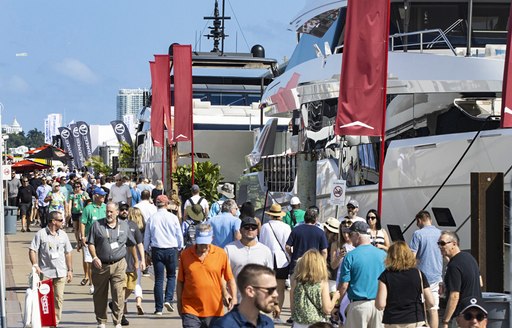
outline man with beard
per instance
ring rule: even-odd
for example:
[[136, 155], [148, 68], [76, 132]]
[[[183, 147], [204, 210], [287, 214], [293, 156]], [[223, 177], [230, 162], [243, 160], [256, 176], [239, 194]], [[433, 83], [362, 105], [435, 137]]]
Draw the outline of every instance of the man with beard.
[[228, 313], [223, 317], [216, 320], [211, 327], [213, 328], [230, 327], [275, 327], [272, 319], [267, 316], [260, 313], [260, 311], [266, 313], [271, 313], [277, 304], [277, 284], [274, 271], [266, 266], [255, 264], [248, 264], [242, 269], [237, 278], [237, 285], [242, 295], [242, 299], [239, 305], [237, 305]]
[[92, 281], [95, 288], [93, 296], [94, 308], [98, 328], [104, 328], [107, 320], [107, 307], [109, 283], [110, 285], [112, 300], [112, 316], [114, 324], [116, 328], [121, 328], [121, 322], [124, 306], [126, 275], [127, 264], [125, 259], [127, 250], [130, 251], [134, 260], [134, 266], [138, 267], [138, 258], [135, 251], [135, 247], [136, 243], [129, 229], [127, 222], [118, 219], [119, 208], [117, 204], [111, 202], [107, 204], [106, 214], [106, 218], [95, 221], [92, 226], [87, 238], [87, 243], [90, 253], [93, 258], [92, 265]]
[[352, 199], [346, 204], [347, 210], [347, 215], [349, 219], [352, 223], [358, 221], [365, 222], [366, 224], [366, 220], [358, 215], [359, 209], [359, 204], [357, 200], [353, 199]]

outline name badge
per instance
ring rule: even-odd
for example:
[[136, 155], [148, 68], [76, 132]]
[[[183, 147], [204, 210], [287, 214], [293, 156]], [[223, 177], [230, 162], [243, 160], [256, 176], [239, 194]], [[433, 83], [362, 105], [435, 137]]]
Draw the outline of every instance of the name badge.
[[51, 259], [58, 259], [59, 257], [59, 253], [55, 252], [51, 252], [53, 253], [50, 253], [51, 257]]
[[119, 246], [118, 242], [112, 242], [110, 245], [112, 250], [114, 250], [118, 248], [119, 248]]

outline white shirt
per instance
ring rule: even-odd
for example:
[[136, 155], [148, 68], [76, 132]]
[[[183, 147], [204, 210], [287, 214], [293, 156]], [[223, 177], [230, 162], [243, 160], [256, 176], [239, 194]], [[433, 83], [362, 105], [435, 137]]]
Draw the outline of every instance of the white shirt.
[[[198, 194], [191, 197], [185, 201], [184, 208], [185, 209], [190, 206], [192, 206], [191, 202], [190, 204], [190, 200], [191, 198], [195, 205], [197, 203], [201, 197], [199, 194]], [[208, 202], [204, 197], [200, 204], [206, 212], [209, 208]]]
[[273, 255], [275, 256], [277, 268], [281, 268], [286, 267], [289, 263], [288, 257], [284, 250], [285, 250], [286, 242], [288, 238], [291, 233], [291, 229], [289, 225], [279, 220], [270, 220], [262, 226], [260, 232], [259, 241], [270, 249]]
[[262, 243], [258, 242], [253, 246], [246, 246], [242, 244], [240, 240], [236, 240], [226, 245], [224, 249], [228, 256], [235, 280], [244, 266], [248, 264], [258, 264], [266, 266], [273, 269], [273, 261], [272, 254], [269, 248]]
[[160, 208], [157, 212], [150, 217], [145, 228], [144, 243], [145, 250], [148, 252], [153, 248], [176, 248], [181, 249], [183, 246], [183, 236], [178, 218], [172, 213], [168, 212], [166, 208]]
[[140, 209], [146, 223], [151, 216], [157, 212], [157, 209], [155, 205], [149, 202], [149, 200], [142, 200], [134, 206]]

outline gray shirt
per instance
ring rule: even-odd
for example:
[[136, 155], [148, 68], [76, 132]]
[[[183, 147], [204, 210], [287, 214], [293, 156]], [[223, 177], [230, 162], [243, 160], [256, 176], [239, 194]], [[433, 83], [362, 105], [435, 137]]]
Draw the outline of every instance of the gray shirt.
[[[17, 197], [19, 187], [21, 187], [21, 183], [19, 179], [16, 177], [8, 181], [7, 180], [8, 192], [8, 196], [9, 198], [13, 198]], [[11, 205], [15, 205], [13, 204], [8, 204]]]
[[102, 262], [107, 264], [113, 262], [117, 262], [126, 256], [126, 246], [135, 246], [136, 243], [132, 233], [130, 231], [127, 222], [122, 220], [117, 220], [117, 225], [113, 228], [107, 225], [106, 219], [102, 219], [94, 222], [87, 238], [87, 242], [95, 246], [96, 251], [96, 255]]
[[38, 230], [34, 237], [29, 248], [37, 253], [38, 257], [38, 264], [44, 275], [49, 278], [58, 278], [65, 277], [68, 269], [65, 260], [65, 254], [70, 253], [72, 249], [69, 239], [65, 231], [59, 229], [54, 237], [48, 228]]

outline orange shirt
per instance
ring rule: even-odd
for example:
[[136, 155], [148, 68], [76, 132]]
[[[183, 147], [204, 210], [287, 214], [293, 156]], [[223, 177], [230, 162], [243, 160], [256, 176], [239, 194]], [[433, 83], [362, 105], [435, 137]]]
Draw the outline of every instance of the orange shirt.
[[229, 281], [234, 278], [226, 252], [222, 249], [214, 245], [210, 245], [209, 252], [202, 263], [196, 254], [195, 245], [184, 250], [181, 254], [179, 265], [178, 277], [178, 281], [183, 283], [182, 300], [182, 312], [200, 317], [223, 316], [222, 287], [222, 280]]

